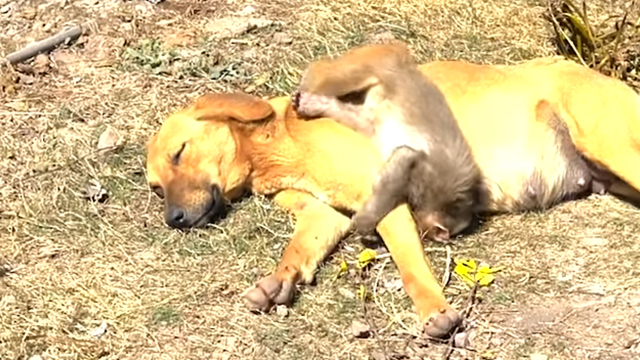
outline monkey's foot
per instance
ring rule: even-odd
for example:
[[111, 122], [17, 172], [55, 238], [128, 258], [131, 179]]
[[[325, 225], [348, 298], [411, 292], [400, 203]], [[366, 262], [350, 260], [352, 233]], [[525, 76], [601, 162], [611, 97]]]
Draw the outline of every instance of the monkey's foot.
[[370, 234], [374, 232], [376, 228], [378, 222], [375, 216], [371, 214], [364, 212], [357, 212], [353, 217], [351, 221], [350, 229], [352, 229], [360, 234]]
[[427, 318], [424, 324], [423, 330], [426, 335], [433, 338], [443, 338], [450, 334], [455, 328], [461, 324], [462, 320], [461, 316], [453, 309], [448, 307], [439, 309], [438, 311]]
[[289, 305], [294, 297], [295, 291], [295, 287], [292, 282], [279, 279], [275, 273], [264, 278], [244, 293], [245, 302], [250, 311], [255, 312], [268, 312], [274, 305]]

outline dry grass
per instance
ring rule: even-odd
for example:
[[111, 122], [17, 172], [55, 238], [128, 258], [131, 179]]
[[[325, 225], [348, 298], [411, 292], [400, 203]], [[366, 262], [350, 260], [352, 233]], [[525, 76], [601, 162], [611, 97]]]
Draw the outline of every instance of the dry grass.
[[600, 14], [592, 15], [586, 2], [577, 3], [570, 0], [559, 0], [550, 4], [549, 18], [553, 25], [556, 37], [555, 41], [560, 51], [564, 55], [605, 74], [625, 81], [636, 89], [640, 89], [640, 76], [637, 72], [640, 65], [640, 8], [635, 0], [625, 3], [614, 13], [610, 13], [605, 18]]
[[[206, 91], [246, 90], [259, 95], [287, 94], [307, 61], [324, 54], [340, 52], [356, 44], [394, 37], [410, 42], [421, 60], [464, 59], [487, 63], [510, 63], [555, 53], [552, 26], [544, 19], [547, 3], [530, 0], [376, 1], [280, 0], [265, 2], [168, 0], [155, 6], [143, 1], [80, 1], [0, 0], [0, 56], [73, 23], [94, 19], [95, 31], [81, 43], [52, 53], [52, 65], [32, 64], [16, 72], [2, 69], [0, 117], [0, 359], [28, 359], [37, 355], [44, 359], [359, 359], [384, 352], [413, 358], [438, 358], [445, 348], [438, 344], [418, 347], [409, 334], [415, 318], [409, 299], [397, 287], [398, 275], [392, 263], [380, 261], [365, 273], [352, 272], [335, 280], [339, 259], [354, 259], [361, 245], [347, 241], [319, 271], [317, 286], [303, 287], [287, 317], [250, 315], [243, 307], [239, 293], [275, 266], [292, 230], [292, 220], [268, 200], [256, 196], [242, 201], [224, 221], [206, 229], [183, 233], [168, 229], [162, 223], [160, 202], [146, 189], [144, 169], [144, 143], [166, 115]], [[637, 346], [627, 342], [638, 337], [639, 293], [638, 275], [640, 219], [638, 210], [609, 197], [596, 197], [558, 207], [548, 213], [493, 217], [479, 231], [453, 246], [454, 257], [468, 256], [507, 268], [493, 286], [480, 292], [483, 301], [470, 315], [476, 351], [454, 352], [452, 358], [519, 359], [538, 352], [556, 359], [637, 359]], [[119, 132], [125, 139], [122, 149], [103, 155], [96, 151], [97, 138], [107, 126]], [[350, 321], [367, 317], [381, 332], [378, 338], [354, 340], [349, 332]], [[89, 181], [98, 180], [110, 193], [105, 203], [92, 203], [79, 196]], [[590, 2], [591, 13], [602, 18], [619, 10], [620, 3]], [[453, 303], [462, 304], [468, 290], [455, 278], [446, 290]], [[219, 35], [231, 27], [240, 28], [250, 23], [241, 12], [250, 4], [254, 28], [222, 39]], [[376, 296], [364, 305], [354, 296], [361, 283]], [[444, 269], [444, 252], [437, 250], [429, 253], [440, 276]], [[98, 339], [91, 334], [104, 321], [108, 326], [106, 334]]]

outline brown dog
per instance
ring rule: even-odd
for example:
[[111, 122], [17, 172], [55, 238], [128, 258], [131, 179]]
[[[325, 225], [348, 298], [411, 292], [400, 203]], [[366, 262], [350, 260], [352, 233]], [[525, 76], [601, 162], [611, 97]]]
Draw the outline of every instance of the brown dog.
[[[349, 225], [351, 219], [334, 209], [357, 210], [370, 194], [372, 181], [382, 161], [371, 141], [328, 118], [307, 122], [298, 119], [287, 97], [267, 101], [244, 94], [211, 94], [199, 98], [194, 105], [169, 117], [148, 143], [148, 184], [165, 199], [167, 224], [181, 228], [200, 226], [215, 218], [224, 203], [238, 197], [246, 188], [255, 193], [273, 195], [276, 202], [293, 213], [297, 220], [294, 234], [275, 273], [263, 279], [245, 295], [250, 305], [256, 310], [267, 310], [275, 304], [286, 304], [291, 301], [296, 283], [310, 282], [318, 265], [338, 242]], [[555, 191], [570, 169], [558, 133], [567, 132], [575, 148], [594, 166], [605, 169], [602, 180], [612, 192], [637, 198], [640, 186], [640, 103], [638, 96], [623, 83], [571, 62], [555, 58], [532, 60], [516, 66], [488, 66], [457, 62], [433, 62], [420, 67], [443, 91], [476, 158], [491, 193], [484, 210], [488, 212], [518, 211], [550, 206], [561, 199], [561, 192]], [[406, 291], [413, 301], [429, 336], [445, 336], [461, 319], [446, 301], [422, 249], [419, 234], [408, 208], [403, 205], [391, 212], [377, 227], [399, 270]]]

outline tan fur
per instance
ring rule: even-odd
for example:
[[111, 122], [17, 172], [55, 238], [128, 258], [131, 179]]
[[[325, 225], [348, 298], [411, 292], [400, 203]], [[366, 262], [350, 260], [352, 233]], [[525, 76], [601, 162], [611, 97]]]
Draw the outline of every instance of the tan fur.
[[[266, 101], [238, 94], [222, 94], [170, 116], [148, 144], [148, 177], [150, 186], [160, 186], [166, 191], [177, 188], [169, 200], [196, 207], [203, 191], [212, 184], [220, 185], [228, 201], [237, 198], [243, 186], [258, 194], [274, 194], [276, 202], [293, 213], [297, 220], [294, 234], [271, 281], [281, 284], [310, 281], [317, 266], [339, 240], [349, 223], [349, 218], [333, 209], [340, 208], [356, 210], [369, 194], [374, 176], [380, 164], [380, 155], [368, 139], [328, 119], [307, 122], [298, 120], [287, 97]], [[640, 186], [640, 114], [638, 96], [624, 84], [573, 63], [555, 58], [532, 60], [517, 66], [487, 66], [456, 62], [434, 62], [420, 66], [445, 94], [483, 172], [491, 187], [491, 196], [486, 211], [517, 211], [524, 184], [536, 168], [552, 186], [562, 175], [562, 166], [550, 128], [537, 112], [539, 103], [544, 100], [566, 123], [575, 145], [589, 159], [607, 168], [632, 186], [618, 183], [612, 188], [635, 196]], [[417, 230], [406, 206], [401, 206], [388, 215], [377, 228], [398, 267], [406, 290], [423, 320], [449, 307], [423, 253]], [[186, 141], [187, 145], [179, 165], [171, 165], [171, 155]]]

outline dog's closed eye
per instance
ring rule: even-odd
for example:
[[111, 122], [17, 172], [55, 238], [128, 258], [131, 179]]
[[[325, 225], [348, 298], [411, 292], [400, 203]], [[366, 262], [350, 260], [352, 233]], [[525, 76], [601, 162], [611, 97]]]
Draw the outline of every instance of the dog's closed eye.
[[164, 192], [161, 186], [157, 185], [150, 185], [151, 190], [156, 194], [159, 198], [164, 199]]
[[178, 151], [173, 155], [171, 160], [173, 165], [178, 165], [183, 152], [184, 151], [186, 146], [186, 142], [184, 143], [183, 143]]

